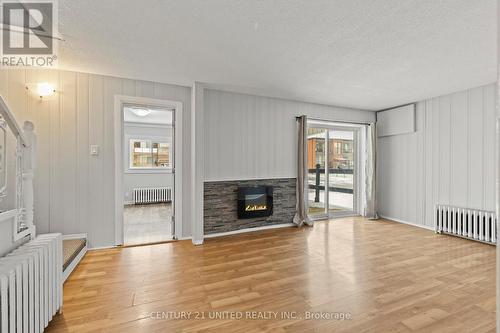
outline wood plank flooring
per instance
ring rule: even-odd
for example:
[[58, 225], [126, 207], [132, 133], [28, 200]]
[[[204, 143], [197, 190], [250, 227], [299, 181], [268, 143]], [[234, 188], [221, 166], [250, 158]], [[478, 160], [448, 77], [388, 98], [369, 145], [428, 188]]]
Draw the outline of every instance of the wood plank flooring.
[[[495, 247], [458, 238], [435, 234], [431, 231], [387, 221], [370, 221], [359, 218], [345, 218], [316, 223], [314, 228], [295, 228], [277, 229], [206, 240], [204, 246], [194, 246], [188, 241], [148, 246], [106, 250], [90, 251], [64, 285], [64, 312], [52, 321], [46, 332], [351, 332], [495, 332]], [[314, 315], [349, 316], [346, 320], [322, 319], [306, 319], [307, 312]], [[210, 319], [216, 315], [229, 317]], [[252, 315], [261, 317], [252, 320]]]

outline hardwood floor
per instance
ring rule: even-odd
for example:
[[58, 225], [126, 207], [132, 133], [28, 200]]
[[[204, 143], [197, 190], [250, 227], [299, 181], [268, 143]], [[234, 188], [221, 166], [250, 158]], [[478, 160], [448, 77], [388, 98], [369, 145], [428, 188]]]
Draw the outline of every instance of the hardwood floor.
[[[277, 229], [206, 240], [204, 246], [193, 246], [190, 241], [131, 248], [90, 251], [65, 284], [64, 312], [52, 321], [47, 332], [315, 332], [495, 332], [495, 247], [454, 237], [435, 234], [431, 231], [387, 221], [368, 221], [361, 218], [345, 218], [316, 224], [313, 228], [293, 228]], [[306, 310], [318, 315], [335, 312], [349, 314], [351, 318], [344, 320], [322, 319], [306, 319]], [[238, 320], [208, 318], [215, 315], [245, 316]], [[244, 318], [253, 314], [272, 317], [275, 311], [278, 319]], [[298, 316], [291, 319], [281, 319], [286, 314]], [[181, 316], [184, 310], [184, 318], [170, 319], [170, 315]], [[205, 315], [205, 319], [195, 318], [196, 313]]]

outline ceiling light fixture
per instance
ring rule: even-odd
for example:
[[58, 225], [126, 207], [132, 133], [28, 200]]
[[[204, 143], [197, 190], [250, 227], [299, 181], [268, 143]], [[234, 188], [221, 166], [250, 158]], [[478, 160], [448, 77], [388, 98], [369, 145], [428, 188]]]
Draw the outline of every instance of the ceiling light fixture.
[[148, 109], [138, 108], [131, 108], [131, 110], [135, 115], [140, 117], [144, 117], [148, 116], [151, 112], [152, 111]]

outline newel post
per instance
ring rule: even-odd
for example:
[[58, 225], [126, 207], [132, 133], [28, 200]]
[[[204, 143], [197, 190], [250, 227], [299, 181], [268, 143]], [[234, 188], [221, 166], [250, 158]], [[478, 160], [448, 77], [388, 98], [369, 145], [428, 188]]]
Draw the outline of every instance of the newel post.
[[36, 135], [34, 131], [34, 124], [29, 121], [25, 121], [23, 125], [23, 133], [26, 141], [26, 145], [22, 147], [22, 162], [23, 160], [22, 170], [23, 203], [23, 207], [25, 210], [25, 220], [27, 227], [31, 229], [31, 238], [35, 238], [36, 234], [36, 228], [34, 224], [34, 187], [33, 183], [36, 157]]

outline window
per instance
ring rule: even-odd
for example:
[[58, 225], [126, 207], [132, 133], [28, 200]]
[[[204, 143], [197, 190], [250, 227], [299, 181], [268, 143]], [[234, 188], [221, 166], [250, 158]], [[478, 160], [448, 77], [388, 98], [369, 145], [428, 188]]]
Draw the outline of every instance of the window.
[[316, 164], [320, 164], [319, 165], [324, 167], [325, 157], [325, 140], [323, 139], [317, 139], [316, 142]]
[[337, 141], [333, 141], [334, 145], [334, 149], [335, 149], [337, 155], [340, 155], [341, 153], [341, 143]]
[[344, 153], [351, 153], [352, 151], [352, 142], [344, 142]]
[[151, 140], [135, 139], [130, 139], [130, 169], [167, 169], [172, 167], [171, 163], [170, 148], [170, 143]]

